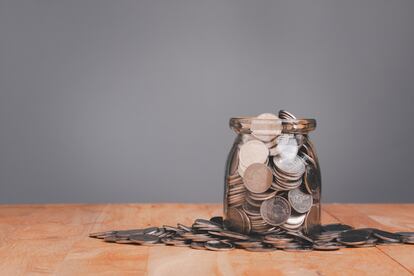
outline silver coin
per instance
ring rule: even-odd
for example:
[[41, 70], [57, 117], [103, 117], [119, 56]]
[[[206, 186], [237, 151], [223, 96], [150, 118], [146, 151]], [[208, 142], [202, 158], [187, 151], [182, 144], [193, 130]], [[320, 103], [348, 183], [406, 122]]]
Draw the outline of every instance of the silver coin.
[[279, 118], [284, 119], [296, 119], [296, 116], [293, 114], [285, 110], [279, 110], [278, 114]]
[[137, 234], [129, 236], [129, 240], [130, 240], [138, 244], [149, 244], [156, 243], [160, 240], [158, 236], [147, 234]]
[[304, 193], [298, 188], [291, 190], [288, 193], [288, 199], [290, 203], [292, 208], [296, 211], [300, 213], [305, 213], [309, 211], [312, 206], [313, 200], [312, 195]]
[[271, 113], [263, 113], [256, 117], [257, 118], [252, 118], [250, 128], [253, 136], [260, 140], [265, 142], [269, 142], [273, 140], [276, 136], [280, 134], [282, 130], [281, 122], [279, 119], [279, 117]]
[[302, 176], [305, 171], [305, 164], [303, 160], [299, 157], [297, 156], [293, 159], [281, 158], [278, 156], [273, 157], [273, 161], [276, 167], [282, 171], [287, 174], [293, 175], [297, 175]]
[[297, 141], [294, 135], [290, 134], [282, 134], [276, 138], [277, 142], [277, 145], [273, 153], [274, 154], [279, 155], [281, 158], [286, 159], [294, 159], [298, 153], [299, 148], [298, 145]]
[[209, 241], [204, 244], [204, 245], [207, 249], [215, 251], [226, 251], [233, 250], [234, 248], [233, 244], [223, 241]]
[[204, 242], [191, 242], [190, 246], [192, 249], [205, 250], [206, 250], [205, 245], [204, 247]]
[[104, 238], [106, 236], [113, 235], [117, 232], [115, 231], [104, 231], [102, 232], [97, 232], [91, 233], [90, 232], [89, 237], [96, 238]]
[[280, 196], [277, 196], [273, 198], [266, 200], [261, 204], [260, 211], [261, 215], [266, 222], [271, 225], [276, 226], [281, 225], [285, 223], [289, 217], [291, 213], [291, 208], [288, 201], [284, 198]]
[[251, 140], [242, 145], [240, 149], [239, 156], [239, 167], [246, 168], [252, 164], [257, 163], [265, 163], [268, 157], [269, 150], [263, 142], [256, 140]]

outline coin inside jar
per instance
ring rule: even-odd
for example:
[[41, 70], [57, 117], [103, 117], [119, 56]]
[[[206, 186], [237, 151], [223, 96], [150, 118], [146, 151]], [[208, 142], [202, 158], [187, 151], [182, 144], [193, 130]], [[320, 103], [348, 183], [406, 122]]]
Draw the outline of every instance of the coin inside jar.
[[249, 166], [244, 173], [244, 184], [246, 188], [250, 191], [254, 193], [262, 193], [268, 190], [271, 186], [273, 177], [272, 172], [267, 165], [259, 163], [254, 163]]
[[240, 161], [238, 166], [247, 167], [254, 163], [264, 163], [267, 161], [268, 157], [269, 150], [263, 142], [256, 140], [251, 140], [242, 145], [240, 149], [239, 155]]
[[289, 202], [284, 198], [280, 196], [277, 196], [273, 198], [263, 201], [260, 208], [260, 212], [263, 219], [269, 224], [275, 226], [281, 225], [285, 223], [288, 219], [291, 213], [291, 208]]
[[249, 233], [251, 229], [251, 225], [248, 217], [243, 210], [235, 209], [237, 208], [229, 208], [227, 215], [228, 216], [224, 223], [228, 228], [237, 231], [241, 233]]
[[300, 213], [305, 213], [309, 211], [312, 205], [313, 199], [312, 200], [312, 195], [304, 193], [298, 188], [295, 189], [291, 190], [290, 190], [288, 194], [288, 198], [291, 205], [294, 210]]
[[250, 128], [253, 136], [262, 141], [267, 142], [273, 140], [276, 136], [280, 134], [282, 129], [281, 122], [279, 119], [279, 117], [274, 114], [270, 113], [264, 113], [252, 119], [251, 126]]

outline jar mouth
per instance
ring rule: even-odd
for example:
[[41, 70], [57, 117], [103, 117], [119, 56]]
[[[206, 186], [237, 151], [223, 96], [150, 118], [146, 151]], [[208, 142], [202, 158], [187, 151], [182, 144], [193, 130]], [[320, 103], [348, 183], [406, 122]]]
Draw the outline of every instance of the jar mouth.
[[306, 134], [312, 131], [316, 128], [316, 120], [307, 118], [289, 119], [271, 119], [259, 118], [252, 116], [247, 116], [243, 117], [234, 117], [230, 119], [229, 124], [230, 126], [236, 133], [251, 134], [253, 129], [259, 129], [269, 131], [274, 131], [283, 133], [296, 134]]

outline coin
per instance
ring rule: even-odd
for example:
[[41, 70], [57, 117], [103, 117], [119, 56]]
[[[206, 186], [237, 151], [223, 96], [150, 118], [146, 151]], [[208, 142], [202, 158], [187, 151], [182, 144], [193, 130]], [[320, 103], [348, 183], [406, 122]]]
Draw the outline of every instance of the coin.
[[328, 232], [329, 231], [336, 232], [340, 232], [353, 229], [353, 227], [348, 225], [335, 223], [336, 224], [327, 224], [322, 226], [322, 231]]
[[180, 223], [178, 223], [177, 226], [178, 228], [187, 232], [191, 232], [191, 228]]
[[115, 242], [120, 239], [122, 238], [118, 238], [114, 235], [108, 235], [110, 236], [105, 236], [104, 239], [105, 242]]
[[283, 172], [289, 175], [300, 176], [305, 172], [305, 165], [303, 161], [300, 157], [297, 156], [293, 159], [282, 158], [278, 156], [273, 157], [273, 162], [277, 168], [281, 170]]
[[387, 242], [394, 243], [399, 243], [401, 239], [401, 235], [385, 231], [377, 229], [374, 229], [373, 231], [373, 235], [379, 239], [380, 239]]
[[116, 231], [105, 231], [101, 232], [97, 232], [91, 233], [90, 232], [89, 237], [95, 238], [99, 238], [110, 235], [115, 234]]
[[313, 244], [313, 248], [316, 250], [327, 251], [332, 251], [339, 250], [341, 248], [337, 243], [327, 242], [319, 242], [321, 243], [317, 243]]
[[277, 248], [271, 247], [261, 246], [257, 246], [259, 247], [248, 247], [244, 248], [244, 250], [252, 252], [272, 252], [277, 250]]
[[204, 245], [204, 242], [191, 242], [190, 247], [194, 249], [204, 250], [206, 249]]
[[241, 210], [234, 208], [229, 208], [227, 214], [227, 218], [224, 222], [224, 223], [229, 229], [242, 233], [246, 233], [250, 232], [251, 228], [249, 219], [242, 209]]
[[414, 239], [414, 232], [396, 232], [395, 234], [399, 235], [403, 237], [411, 237], [409, 238], [413, 237]]
[[280, 117], [278, 118], [285, 119], [296, 119], [296, 116], [289, 112], [285, 110], [279, 110], [278, 116]]
[[209, 241], [204, 244], [205, 248], [210, 249], [208, 250], [219, 251], [226, 251], [233, 250], [234, 248], [234, 247], [231, 243], [223, 241]]
[[210, 221], [222, 226], [223, 224], [223, 217], [221, 216], [215, 216], [211, 218], [210, 217]]
[[300, 228], [305, 220], [306, 214], [303, 214], [299, 215], [291, 215], [286, 222], [281, 227], [286, 228], [284, 229], [294, 230]]
[[300, 213], [305, 213], [309, 211], [312, 205], [313, 201], [312, 195], [304, 193], [298, 188], [295, 189], [291, 190], [290, 190], [288, 194], [288, 199], [290, 203], [292, 208], [296, 211]]
[[155, 236], [156, 235], [144, 234], [134, 234], [129, 237], [129, 241], [130, 240], [136, 243], [141, 244], [151, 244], [156, 243], [159, 241], [159, 237]]
[[298, 153], [298, 149], [299, 150], [297, 141], [294, 135], [290, 134], [282, 134], [276, 138], [277, 144], [273, 154], [279, 155], [282, 159], [289, 159], [291, 160], [295, 158]]
[[224, 237], [229, 238], [241, 240], [248, 240], [250, 237], [247, 235], [241, 234], [237, 232], [230, 231], [224, 230], [220, 231], [208, 231], [209, 234], [216, 236]]
[[264, 164], [258, 163], [254, 163], [247, 167], [246, 171], [244, 173], [244, 179], [243, 177], [245, 187], [250, 191], [256, 193], [263, 193], [269, 189], [272, 183], [273, 178], [272, 171]]
[[338, 242], [339, 242], [346, 245], [357, 245], [366, 243], [369, 238], [370, 238], [371, 234], [369, 231], [356, 229], [354, 230], [348, 230], [341, 232], [338, 238], [337, 237]]
[[281, 196], [277, 196], [273, 198], [263, 201], [262, 206], [261, 204], [260, 211], [261, 215], [266, 222], [271, 225], [277, 226], [282, 224], [286, 222], [290, 215], [291, 209], [288, 201]]
[[240, 149], [239, 158], [239, 168], [241, 164], [241, 166], [246, 168], [252, 164], [257, 163], [265, 163], [268, 157], [269, 150], [263, 142], [256, 140], [251, 140], [242, 145]]
[[262, 141], [267, 142], [273, 140], [276, 136], [280, 134], [282, 130], [281, 122], [277, 116], [271, 113], [263, 113], [252, 119], [250, 128], [253, 136]]

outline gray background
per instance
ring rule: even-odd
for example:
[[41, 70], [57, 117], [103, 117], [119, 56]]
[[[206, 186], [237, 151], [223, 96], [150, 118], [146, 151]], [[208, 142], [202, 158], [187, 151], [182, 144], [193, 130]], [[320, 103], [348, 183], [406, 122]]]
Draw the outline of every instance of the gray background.
[[0, 0], [0, 203], [62, 202], [220, 202], [222, 197], [224, 163], [234, 137], [227, 120], [234, 115], [252, 115], [284, 108], [304, 117], [315, 117], [319, 126], [312, 136], [318, 152], [323, 174], [323, 198], [325, 202], [413, 202], [414, 188], [413, 177], [414, 55], [414, 0], [383, 1], [375, 0], [342, 1], [338, 0], [320, 1], [204, 1], [200, 0], [176, 1], [111, 1], [95, 0], [39, 1]]

